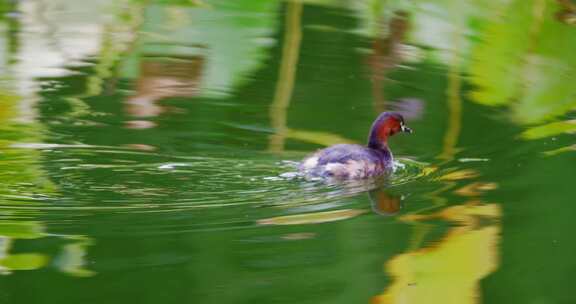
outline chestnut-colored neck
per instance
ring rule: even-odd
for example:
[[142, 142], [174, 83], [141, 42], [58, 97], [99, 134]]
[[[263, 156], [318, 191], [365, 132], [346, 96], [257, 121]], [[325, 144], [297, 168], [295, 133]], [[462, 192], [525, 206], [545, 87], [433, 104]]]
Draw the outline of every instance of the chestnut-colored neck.
[[390, 135], [392, 135], [390, 131], [394, 129], [394, 125], [398, 123], [386, 113], [376, 119], [371, 128], [368, 140], [368, 147], [374, 149], [388, 150], [387, 141]]
[[368, 147], [374, 149], [381, 149], [383, 150], [388, 149], [387, 142], [389, 135], [389, 131], [386, 127], [384, 121], [379, 122], [377, 121], [372, 127], [369, 137], [368, 142]]
[[369, 138], [368, 145], [369, 148], [376, 149], [384, 150], [388, 149], [387, 142], [387, 136], [386, 136], [383, 138], [378, 138], [378, 136], [374, 134], [371, 134]]

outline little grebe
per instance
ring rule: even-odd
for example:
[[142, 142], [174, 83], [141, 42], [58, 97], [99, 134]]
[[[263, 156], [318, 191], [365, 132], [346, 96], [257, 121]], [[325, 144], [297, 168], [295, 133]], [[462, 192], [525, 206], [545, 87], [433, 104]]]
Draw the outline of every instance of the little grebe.
[[387, 144], [388, 137], [400, 132], [412, 133], [411, 129], [405, 126], [403, 117], [399, 114], [394, 112], [382, 112], [372, 125], [368, 140], [367, 146], [363, 146], [354, 144], [338, 144], [318, 151], [304, 159], [299, 168], [300, 172], [306, 176], [317, 177], [328, 177], [340, 179], [357, 179], [377, 176], [392, 171], [393, 167], [393, 156]]

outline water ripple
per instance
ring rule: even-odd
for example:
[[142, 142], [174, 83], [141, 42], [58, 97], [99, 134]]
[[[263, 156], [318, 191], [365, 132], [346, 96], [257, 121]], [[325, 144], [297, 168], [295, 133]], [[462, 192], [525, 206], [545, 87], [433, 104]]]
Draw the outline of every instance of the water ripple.
[[[286, 177], [286, 173], [294, 170], [295, 162], [279, 160], [267, 154], [252, 156], [241, 155], [235, 158], [228, 155], [216, 156], [176, 156], [147, 151], [134, 151], [128, 148], [78, 145], [36, 144], [12, 145], [13, 149], [38, 149], [49, 162], [37, 171], [39, 183], [21, 183], [0, 192], [0, 210], [13, 217], [35, 218], [40, 215], [59, 225], [81, 225], [83, 216], [97, 217], [142, 216], [146, 221], [132, 224], [148, 231], [176, 230], [181, 232], [193, 229], [217, 229], [252, 226], [258, 223], [270, 223], [270, 219], [279, 216], [305, 216], [309, 214], [330, 214], [349, 207], [351, 198], [381, 187], [391, 187], [410, 182], [421, 175], [423, 165], [407, 159], [401, 160], [395, 173], [391, 178], [337, 183], [322, 181], [310, 181], [299, 178]], [[209, 212], [216, 208], [220, 210], [217, 219]], [[192, 219], [194, 223], [192, 228], [187, 222]], [[95, 162], [86, 162], [87, 157]], [[355, 215], [363, 214], [354, 210]]]

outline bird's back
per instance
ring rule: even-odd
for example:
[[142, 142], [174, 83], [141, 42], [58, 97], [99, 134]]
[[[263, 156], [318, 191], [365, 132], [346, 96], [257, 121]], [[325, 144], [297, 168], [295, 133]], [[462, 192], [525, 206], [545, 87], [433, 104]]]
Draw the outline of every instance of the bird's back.
[[377, 150], [358, 145], [346, 144], [339, 144], [318, 151], [305, 159], [300, 166], [300, 170], [305, 174], [311, 176], [325, 177], [346, 178], [362, 178], [379, 175], [392, 168], [392, 156], [389, 150]]

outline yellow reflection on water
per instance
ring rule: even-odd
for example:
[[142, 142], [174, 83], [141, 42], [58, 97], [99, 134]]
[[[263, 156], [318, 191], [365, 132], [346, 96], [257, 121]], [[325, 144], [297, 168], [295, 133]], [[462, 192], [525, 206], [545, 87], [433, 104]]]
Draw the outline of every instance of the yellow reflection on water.
[[276, 153], [284, 151], [284, 144], [287, 128], [287, 112], [292, 96], [295, 81], [297, 64], [299, 59], [302, 34], [301, 25], [302, 3], [298, 2], [288, 2], [286, 16], [286, 31], [283, 45], [281, 63], [278, 81], [274, 98], [269, 110], [272, 126], [276, 132], [270, 137], [269, 146], [269, 150]]
[[500, 238], [500, 224], [498, 220], [501, 216], [501, 210], [499, 205], [494, 203], [487, 204], [476, 201], [471, 201], [465, 204], [447, 208], [435, 213], [424, 215], [405, 215], [401, 220], [410, 223], [418, 224], [430, 220], [442, 220], [456, 225], [446, 233], [442, 239], [433, 245], [408, 251], [393, 258], [385, 266], [386, 271], [394, 278], [393, 283], [380, 294], [372, 299], [372, 303], [425, 303], [460, 304], [481, 302], [479, 287], [480, 280], [496, 270], [498, 266], [498, 246]]

